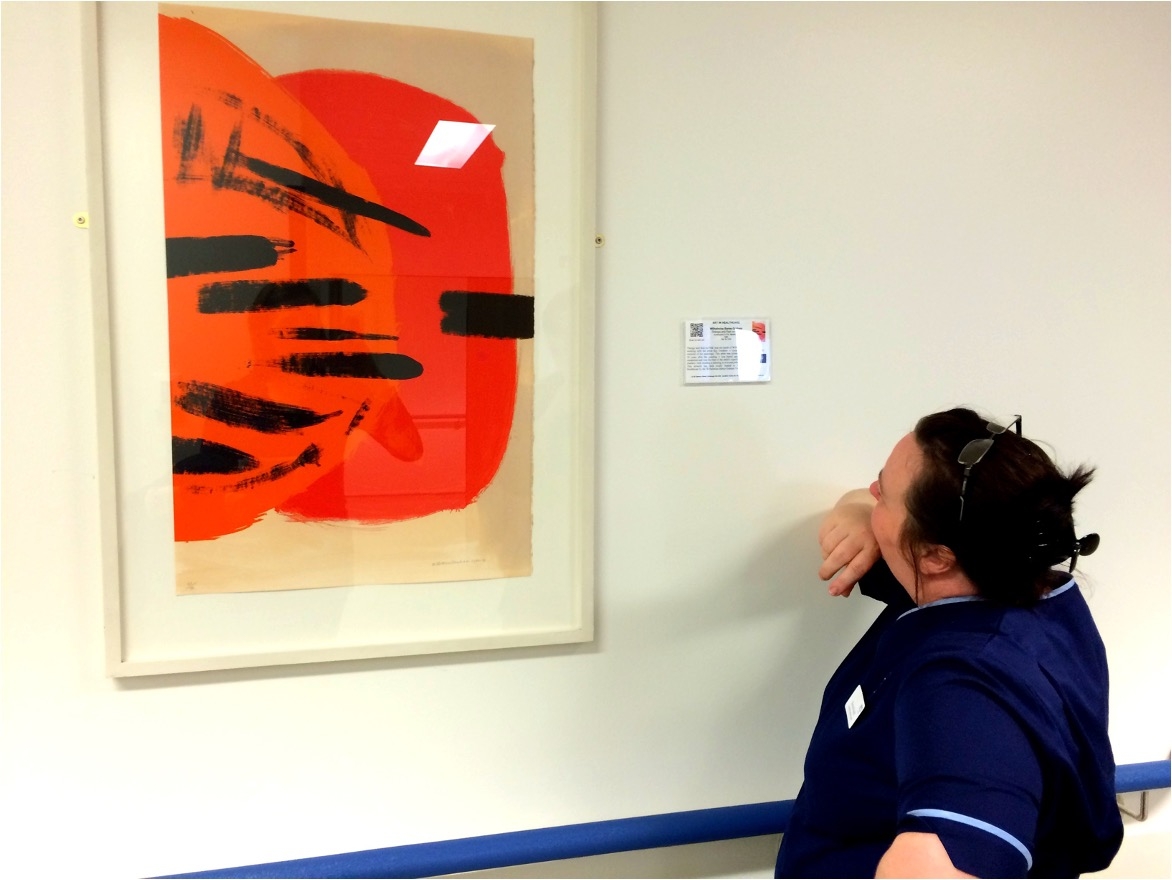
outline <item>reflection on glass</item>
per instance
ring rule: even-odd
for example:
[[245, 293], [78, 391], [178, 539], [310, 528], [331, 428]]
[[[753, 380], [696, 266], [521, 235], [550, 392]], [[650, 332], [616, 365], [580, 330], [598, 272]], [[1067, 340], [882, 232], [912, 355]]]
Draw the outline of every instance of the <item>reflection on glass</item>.
[[737, 360], [738, 380], [749, 382], [756, 381], [759, 377], [762, 359], [763, 345], [761, 337], [755, 331], [737, 328], [735, 332], [736, 336]]
[[421, 166], [450, 168], [457, 169], [462, 167], [495, 127], [495, 125], [449, 121], [438, 121], [415, 164]]

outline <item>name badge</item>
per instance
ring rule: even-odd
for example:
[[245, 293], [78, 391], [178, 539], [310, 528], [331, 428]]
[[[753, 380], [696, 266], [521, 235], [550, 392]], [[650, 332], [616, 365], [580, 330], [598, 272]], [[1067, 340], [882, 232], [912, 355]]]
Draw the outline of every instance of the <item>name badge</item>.
[[855, 689], [846, 703], [844, 708], [846, 713], [848, 728], [852, 728], [858, 718], [862, 713], [865, 707], [865, 702], [861, 685], [858, 685]]

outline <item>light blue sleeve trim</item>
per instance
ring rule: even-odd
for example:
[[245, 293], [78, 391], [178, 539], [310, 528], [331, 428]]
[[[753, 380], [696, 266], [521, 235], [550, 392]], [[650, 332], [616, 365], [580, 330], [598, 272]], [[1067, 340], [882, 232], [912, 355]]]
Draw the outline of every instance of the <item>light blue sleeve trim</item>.
[[1053, 598], [1075, 587], [1076, 581], [1072, 579], [1062, 586], [1052, 590], [1042, 598], [1047, 599]]
[[1030, 852], [1022, 842], [1002, 829], [978, 819], [950, 811], [931, 809], [910, 810], [908, 815], [920, 817], [946, 819], [970, 826], [989, 833], [1010, 844], [1022, 854], [1026, 861], [1027, 873], [1032, 869], [1033, 861]]

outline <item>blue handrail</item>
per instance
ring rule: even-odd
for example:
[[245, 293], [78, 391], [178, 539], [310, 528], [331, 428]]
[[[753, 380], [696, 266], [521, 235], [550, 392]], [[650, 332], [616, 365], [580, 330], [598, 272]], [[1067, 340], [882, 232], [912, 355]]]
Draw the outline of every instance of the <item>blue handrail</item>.
[[[393, 847], [170, 876], [176, 878], [378, 878], [416, 878], [645, 849], [783, 833], [792, 811], [793, 800], [746, 805], [689, 811], [587, 823]], [[1167, 760], [1119, 766], [1116, 775], [1116, 792], [1123, 793], [1172, 787], [1172, 763]]]
[[1124, 765], [1117, 767], [1116, 776], [1116, 791], [1121, 794], [1131, 792], [1160, 789], [1172, 787], [1172, 762], [1165, 760]]

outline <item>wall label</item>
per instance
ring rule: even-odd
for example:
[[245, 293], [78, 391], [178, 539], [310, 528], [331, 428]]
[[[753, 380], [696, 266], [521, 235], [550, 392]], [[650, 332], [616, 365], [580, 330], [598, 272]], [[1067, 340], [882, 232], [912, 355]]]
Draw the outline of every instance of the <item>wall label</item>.
[[771, 339], [768, 319], [759, 318], [749, 319], [689, 319], [684, 322], [684, 384], [759, 383], [771, 381]]

